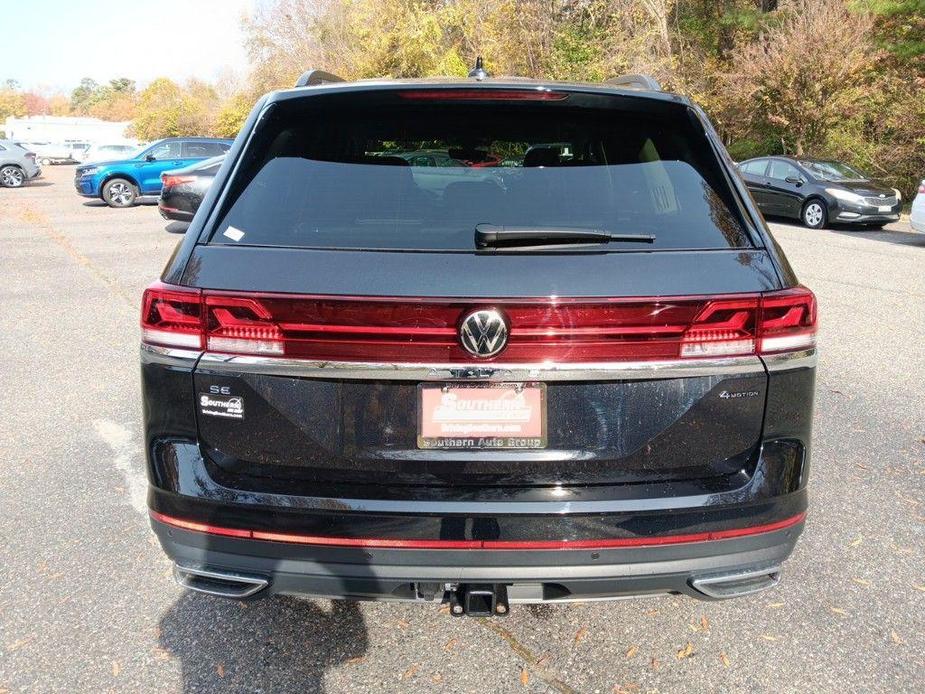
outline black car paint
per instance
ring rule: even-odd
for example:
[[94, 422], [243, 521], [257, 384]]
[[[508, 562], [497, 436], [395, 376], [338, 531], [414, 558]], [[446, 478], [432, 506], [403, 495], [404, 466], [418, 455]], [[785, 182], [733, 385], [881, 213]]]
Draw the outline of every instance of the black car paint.
[[[805, 204], [812, 199], [821, 200], [826, 206], [829, 223], [881, 225], [897, 219], [902, 207], [901, 200], [897, 199], [888, 212], [881, 212], [876, 205], [855, 205], [838, 199], [826, 190], [836, 188], [868, 197], [890, 199], [896, 194], [893, 188], [871, 180], [845, 181], [827, 181], [813, 175], [801, 162], [810, 160], [779, 156], [757, 157], [738, 163], [740, 174], [759, 209], [766, 215], [800, 219]], [[796, 176], [783, 178], [771, 177], [771, 165], [773, 161], [783, 162], [795, 168]], [[754, 161], [767, 161], [762, 174], [749, 173], [742, 168]], [[858, 216], [849, 218], [840, 215], [844, 211]]]
[[[491, 454], [470, 463], [447, 456], [425, 462], [429, 474], [419, 476], [420, 459], [387, 458], [378, 426], [383, 401], [407, 401], [413, 382], [382, 385], [377, 399], [355, 390], [350, 382], [315, 381], [306, 388], [294, 378], [217, 374], [183, 357], [143, 349], [142, 372], [150, 507], [156, 512], [215, 525], [347, 537], [365, 537], [512, 540], [582, 539], [692, 533], [768, 523], [805, 511], [815, 368], [762, 368], [755, 376], [695, 379], [699, 394], [715, 393], [716, 399], [687, 401], [679, 380], [640, 382], [650, 398], [675, 401], [674, 421], [686, 419], [688, 433], [730, 415], [719, 395], [724, 389], [757, 393], [745, 407], [764, 411], [757, 430], [731, 432], [712, 443], [726, 452], [719, 462], [668, 469], [684, 457], [684, 438], [667, 437], [656, 454], [623, 450], [634, 462], [625, 466], [606, 454], [606, 431], [589, 462], [563, 444], [560, 459], [577, 461], [583, 474], [561, 481], [530, 452], [517, 452], [524, 464], [518, 474], [492, 472]], [[722, 160], [752, 234], [754, 250], [605, 253], [431, 254], [428, 267], [415, 254], [250, 248], [246, 257], [222, 245], [205, 245], [229, 180], [257, 122], [277, 100], [309, 98], [304, 89], [266, 96], [256, 105], [203, 199], [202, 208], [162, 273], [163, 282], [221, 289], [379, 296], [453, 296], [474, 299], [534, 296], [643, 296], [767, 291], [797, 286], [797, 280], [699, 108], [689, 109]], [[750, 564], [774, 564], [788, 555], [803, 524], [765, 536], [671, 548], [599, 553], [400, 551], [270, 547], [267, 543], [202, 536], [152, 521], [163, 546], [175, 560], [275, 573], [283, 560], [311, 561], [313, 579], [279, 574], [277, 590], [299, 590], [344, 597], [408, 597], [409, 581], [466, 577], [550, 581], [574, 597], [668, 590], [704, 597], [688, 587], [690, 573], [717, 571], [741, 564], [731, 557], [747, 551]], [[211, 385], [245, 388], [257, 415], [275, 428], [244, 431], [240, 446], [252, 448], [251, 460], [230, 459], [209, 445], [209, 424], [197, 413], [196, 394]], [[305, 427], [324, 441], [332, 410], [316, 405], [299, 421], [284, 422], [276, 408], [279, 398], [304, 398], [307, 392], [352, 415], [369, 433], [367, 454], [322, 446], [303, 451]], [[601, 406], [620, 398], [626, 383], [570, 385]], [[582, 428], [585, 409], [575, 410], [566, 397], [555, 401], [564, 418]], [[356, 469], [333, 475], [328, 462], [346, 453], [356, 457]], [[397, 87], [375, 83], [324, 87], [356, 92]], [[683, 100], [672, 95], [626, 93], [625, 99]], [[612, 88], [569, 84], [570, 90], [613, 94]], [[293, 466], [289, 459], [294, 447], [308, 464]], [[401, 420], [398, 436], [409, 437], [409, 421]], [[624, 590], [613, 586], [637, 574]], [[675, 567], [667, 577], [662, 561]], [[398, 572], [375, 568], [400, 565]], [[574, 570], [558, 571], [563, 562]]]
[[159, 212], [164, 219], [185, 222], [191, 221], [213, 181], [224, 156], [217, 157], [194, 163], [187, 167], [167, 171], [162, 174], [162, 181], [168, 176], [183, 176], [194, 180], [177, 185], [164, 185], [158, 199]]

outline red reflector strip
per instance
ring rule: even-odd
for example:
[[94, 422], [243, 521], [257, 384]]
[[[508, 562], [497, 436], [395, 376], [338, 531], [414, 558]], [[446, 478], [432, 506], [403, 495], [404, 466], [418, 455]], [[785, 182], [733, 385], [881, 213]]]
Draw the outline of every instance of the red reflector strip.
[[802, 522], [806, 516], [805, 512], [771, 523], [748, 527], [679, 535], [581, 540], [541, 540], [537, 541], [396, 539], [331, 537], [225, 528], [175, 518], [151, 510], [150, 515], [154, 520], [182, 529], [212, 534], [268, 541], [324, 546], [396, 549], [445, 549], [522, 550], [572, 550], [607, 549], [667, 545], [720, 540], [755, 535], [782, 530]]
[[252, 532], [248, 530], [228, 528], [180, 519], [164, 515], [154, 511], [149, 511], [152, 518], [166, 524], [186, 530], [226, 536], [248, 538], [252, 538]]

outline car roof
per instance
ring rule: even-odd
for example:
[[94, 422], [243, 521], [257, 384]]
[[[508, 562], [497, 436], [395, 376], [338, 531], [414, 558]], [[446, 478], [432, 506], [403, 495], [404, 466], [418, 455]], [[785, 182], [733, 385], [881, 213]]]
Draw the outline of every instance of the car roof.
[[196, 141], [219, 142], [230, 142], [233, 140], [223, 138], [196, 136], [173, 136], [150, 142], [151, 145], [165, 142], [178, 141]]
[[669, 92], [626, 87], [603, 83], [545, 80], [515, 77], [501, 77], [476, 80], [469, 78], [435, 77], [428, 78], [371, 79], [346, 82], [327, 82], [323, 84], [292, 88], [271, 92], [267, 97], [268, 102], [285, 101], [322, 93], [370, 91], [386, 91], [421, 87], [438, 89], [442, 88], [499, 89], [545, 88], [579, 92], [625, 96], [691, 105], [687, 97]]

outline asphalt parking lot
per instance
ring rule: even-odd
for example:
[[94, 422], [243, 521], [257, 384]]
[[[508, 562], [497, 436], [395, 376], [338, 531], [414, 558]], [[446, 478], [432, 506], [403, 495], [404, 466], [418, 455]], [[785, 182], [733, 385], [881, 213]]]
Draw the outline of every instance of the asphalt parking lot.
[[454, 619], [436, 606], [338, 603], [284, 598], [241, 604], [185, 593], [175, 585], [145, 516], [137, 349], [140, 291], [157, 276], [180, 236], [169, 233], [153, 205], [115, 211], [74, 195], [71, 166], [47, 168], [44, 178], [21, 190], [0, 189], [0, 523], [0, 692], [107, 691], [450, 691], [454, 692], [921, 691], [925, 680], [925, 272], [925, 238], [900, 222], [884, 231], [813, 231], [777, 223], [772, 228], [800, 277], [819, 296], [821, 324], [810, 512], [805, 532], [777, 590], [725, 603], [704, 603], [678, 597], [515, 609], [507, 619]]

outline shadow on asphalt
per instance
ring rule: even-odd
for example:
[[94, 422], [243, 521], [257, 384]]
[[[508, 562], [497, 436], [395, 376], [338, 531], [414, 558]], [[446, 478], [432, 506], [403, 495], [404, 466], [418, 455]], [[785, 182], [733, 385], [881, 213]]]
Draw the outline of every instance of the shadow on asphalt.
[[189, 223], [181, 221], [172, 221], [165, 225], [165, 229], [168, 233], [177, 234], [184, 234], [189, 227]]
[[[157, 204], [157, 197], [140, 197], [135, 201], [135, 206], [151, 206]], [[82, 202], [83, 206], [99, 208], [100, 207], [108, 207], [107, 203], [100, 199], [92, 199]]]
[[25, 187], [45, 187], [54, 186], [55, 184], [53, 181], [41, 180], [33, 180], [26, 182]]
[[790, 219], [771, 217], [767, 220], [781, 226], [785, 226], [795, 231], [804, 233], [808, 235], [814, 234], [821, 235], [831, 233], [847, 237], [858, 238], [901, 245], [925, 248], [925, 234], [913, 231], [904, 231], [885, 229], [875, 229], [846, 225], [831, 225], [824, 230], [812, 230]]
[[925, 248], [925, 234], [917, 232], [892, 231], [888, 230], [873, 230], [867, 229], [859, 230], [855, 230], [843, 228], [833, 228], [828, 231], [841, 235], [864, 239], [901, 245]]
[[280, 596], [243, 603], [187, 592], [161, 617], [158, 643], [181, 664], [183, 692], [220, 691], [226, 692], [283, 691], [320, 692], [324, 687], [323, 677], [326, 670], [365, 654], [368, 644], [367, 632], [358, 602], [311, 600]]

